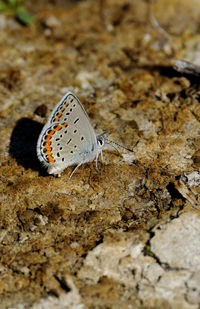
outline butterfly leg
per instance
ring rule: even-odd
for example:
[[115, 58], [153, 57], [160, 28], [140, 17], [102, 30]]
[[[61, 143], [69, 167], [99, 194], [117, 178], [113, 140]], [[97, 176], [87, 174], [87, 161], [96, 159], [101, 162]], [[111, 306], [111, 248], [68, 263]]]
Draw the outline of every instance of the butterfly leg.
[[100, 172], [98, 168], [98, 160], [99, 152], [96, 156], [96, 168], [97, 172]]
[[74, 168], [69, 177], [68, 180], [70, 180], [72, 176], [75, 172], [82, 164], [82, 162], [80, 163]]
[[102, 162], [104, 162], [103, 153], [101, 149], [101, 158]]

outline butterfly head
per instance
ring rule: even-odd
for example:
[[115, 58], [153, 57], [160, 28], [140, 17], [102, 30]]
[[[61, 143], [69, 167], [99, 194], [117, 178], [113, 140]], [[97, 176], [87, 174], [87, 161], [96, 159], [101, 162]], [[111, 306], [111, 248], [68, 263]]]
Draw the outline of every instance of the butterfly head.
[[100, 151], [102, 149], [105, 143], [105, 139], [103, 135], [98, 135], [97, 138], [97, 145]]

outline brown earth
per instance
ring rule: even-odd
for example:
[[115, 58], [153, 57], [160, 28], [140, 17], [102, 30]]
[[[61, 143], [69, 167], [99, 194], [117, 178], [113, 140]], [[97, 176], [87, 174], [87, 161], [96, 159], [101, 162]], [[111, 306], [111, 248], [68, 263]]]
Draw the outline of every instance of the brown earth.
[[[0, 14], [0, 163], [0, 308], [186, 308], [197, 309], [200, 304], [200, 223], [199, 215], [200, 165], [200, 104], [199, 80], [200, 48], [200, 2], [196, 0], [144, 1], [130, 0], [42, 1], [27, 1], [26, 5], [35, 15], [35, 22], [28, 27], [20, 25], [12, 14]], [[36, 150], [37, 139], [44, 123], [57, 102], [69, 90], [74, 92], [85, 106], [96, 132], [109, 131], [109, 139], [134, 150], [134, 154], [120, 148], [118, 152], [108, 144], [104, 152], [104, 162], [99, 161], [99, 174], [95, 169], [95, 162], [82, 165], [68, 181], [73, 168], [66, 169], [60, 178], [48, 175], [37, 159]]]

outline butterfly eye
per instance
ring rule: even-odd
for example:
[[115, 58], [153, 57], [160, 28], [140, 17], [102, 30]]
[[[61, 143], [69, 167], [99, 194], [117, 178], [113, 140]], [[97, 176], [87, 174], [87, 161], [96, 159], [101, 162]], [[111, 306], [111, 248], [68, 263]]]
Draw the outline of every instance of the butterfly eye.
[[103, 137], [99, 137], [97, 141], [98, 144], [101, 148], [104, 144], [104, 138]]

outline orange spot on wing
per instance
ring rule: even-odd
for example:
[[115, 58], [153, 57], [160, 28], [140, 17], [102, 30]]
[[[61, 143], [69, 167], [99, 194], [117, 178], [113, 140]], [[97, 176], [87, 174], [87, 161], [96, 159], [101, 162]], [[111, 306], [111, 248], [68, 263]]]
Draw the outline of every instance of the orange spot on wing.
[[55, 160], [50, 154], [48, 157], [50, 163], [54, 163], [55, 161]]
[[64, 124], [58, 124], [56, 128], [51, 130], [48, 134], [45, 140], [46, 144], [44, 148], [46, 149], [45, 155], [49, 156], [48, 157], [48, 159], [50, 163], [54, 163], [55, 161], [55, 160], [52, 155], [51, 139], [54, 133], [57, 131], [61, 130], [62, 128], [67, 126], [67, 123], [62, 123]]
[[59, 113], [55, 119], [55, 122], [58, 122], [60, 118], [61, 117], [63, 112], [69, 104], [69, 102], [65, 102], [64, 106], [60, 109]]

